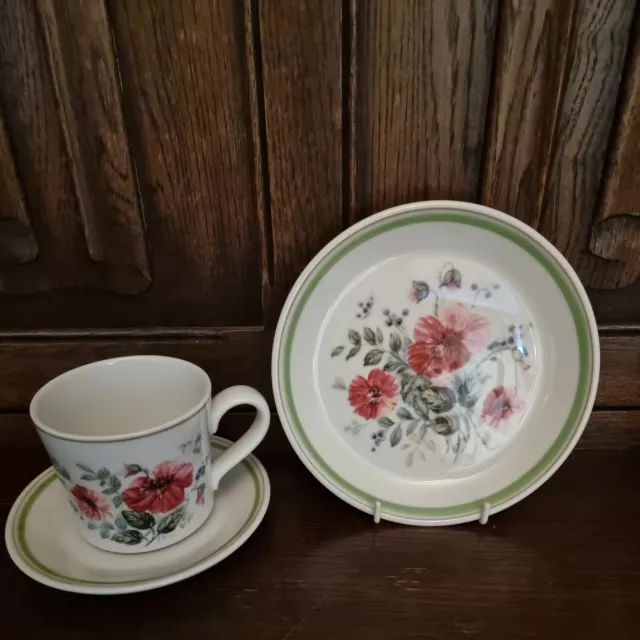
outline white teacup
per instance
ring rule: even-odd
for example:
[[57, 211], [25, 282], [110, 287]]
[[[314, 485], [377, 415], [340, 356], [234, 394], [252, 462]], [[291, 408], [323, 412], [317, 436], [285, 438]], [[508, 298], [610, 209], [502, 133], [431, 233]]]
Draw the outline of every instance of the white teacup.
[[[133, 356], [95, 362], [67, 372], [49, 382], [36, 393], [30, 405], [30, 414], [57, 473], [69, 496], [69, 517], [76, 519], [81, 536], [92, 545], [111, 552], [132, 553], [157, 550], [180, 541], [198, 529], [208, 517], [214, 505], [214, 492], [223, 476], [258, 445], [267, 432], [270, 416], [268, 405], [260, 393], [248, 386], [232, 386], [211, 399], [211, 383], [206, 373], [194, 364], [178, 359], [159, 356]], [[248, 431], [212, 463], [209, 442], [223, 414], [232, 407], [245, 404], [255, 407], [258, 414]]]

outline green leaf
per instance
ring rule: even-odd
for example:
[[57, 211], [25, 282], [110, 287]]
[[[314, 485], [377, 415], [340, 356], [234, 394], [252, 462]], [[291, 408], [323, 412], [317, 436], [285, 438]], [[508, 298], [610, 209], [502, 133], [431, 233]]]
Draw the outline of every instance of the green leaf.
[[92, 469], [85, 465], [80, 463], [77, 463], [76, 466], [82, 470], [93, 475], [95, 475], [95, 474]]
[[393, 421], [386, 417], [385, 417], [378, 419], [378, 425], [384, 428], [388, 428], [394, 425], [394, 421]]
[[109, 477], [111, 475], [109, 470], [105, 468], [101, 468], [97, 473], [98, 477], [101, 481], [106, 481]]
[[119, 491], [122, 485], [122, 484], [118, 477], [112, 474], [110, 477], [108, 482], [110, 487], [115, 491]]
[[386, 372], [391, 372], [395, 370], [399, 365], [400, 364], [394, 361], [389, 361], [384, 365], [383, 370]]
[[122, 516], [128, 524], [136, 529], [146, 530], [152, 528], [155, 524], [155, 520], [152, 514], [146, 513], [138, 513], [134, 511], [127, 510], [123, 510], [121, 514]]
[[349, 330], [348, 335], [350, 342], [355, 345], [360, 345], [361, 343], [361, 337], [359, 333], [357, 331], [353, 330]]
[[[128, 527], [126, 520], [121, 516], [120, 515], [115, 518], [115, 526], [122, 531], [125, 531]], [[114, 501], [115, 503], [115, 498]]]
[[426, 434], [428, 426], [427, 422], [422, 422], [422, 423], [418, 432], [418, 436], [420, 440], [422, 440]]
[[204, 476], [205, 470], [205, 465], [201, 465], [198, 469], [195, 478], [196, 483], [200, 478]]
[[359, 352], [361, 348], [360, 346], [354, 346], [349, 352], [346, 358], [347, 361], [352, 358], [359, 353]]
[[380, 328], [377, 328], [376, 331], [377, 343], [382, 345], [384, 338], [383, 334]]
[[377, 345], [376, 344], [376, 337], [374, 331], [368, 327], [364, 327], [363, 332], [365, 341], [369, 344], [373, 346]]
[[81, 475], [81, 479], [87, 481], [93, 481], [98, 480], [98, 476], [96, 474], [90, 473], [86, 473]]
[[111, 488], [105, 488], [107, 489], [103, 489], [102, 494], [108, 496], [117, 493], [116, 491]]
[[395, 447], [401, 441], [403, 433], [400, 425], [397, 425], [391, 433], [390, 438], [390, 446]]
[[88, 522], [87, 524], [87, 528], [91, 530], [95, 530], [99, 528], [99, 526], [93, 522]]
[[135, 530], [129, 530], [125, 531], [118, 531], [113, 534], [111, 538], [112, 541], [128, 545], [136, 545], [140, 543], [144, 539], [142, 535], [139, 531]]
[[160, 520], [158, 524], [157, 529], [158, 534], [166, 534], [174, 531], [182, 519], [184, 514], [184, 507], [180, 507], [174, 511]]
[[411, 420], [413, 417], [411, 413], [406, 409], [406, 408], [402, 407], [397, 410], [396, 415], [403, 420]]
[[112, 501], [115, 508], [119, 508], [122, 504], [122, 498], [118, 495], [117, 494], [113, 497]]
[[366, 355], [364, 359], [364, 365], [367, 366], [375, 365], [380, 363], [384, 354], [384, 351], [379, 349], [371, 349]]
[[413, 341], [407, 336], [405, 336], [402, 341], [403, 345], [403, 349], [406, 351], [407, 348], [413, 344]]
[[100, 533], [101, 538], [106, 539], [108, 539], [110, 535], [110, 532], [108, 528], [101, 528]]
[[390, 347], [393, 352], [398, 353], [402, 345], [401, 339], [398, 333], [394, 332], [390, 336]]
[[143, 471], [143, 469], [140, 465], [134, 464], [125, 464], [126, 473], [126, 477], [130, 476], [135, 475]]
[[405, 465], [408, 467], [412, 466], [413, 463], [414, 453], [413, 451], [407, 454], [405, 461]]
[[422, 392], [421, 396], [425, 404], [428, 408], [436, 413], [441, 413], [449, 411], [453, 408], [455, 401], [455, 395], [451, 389], [444, 387], [430, 387]]
[[419, 420], [411, 420], [408, 424], [406, 428], [406, 435], [408, 436], [412, 434], [416, 429], [420, 422]]
[[106, 521], [102, 523], [101, 527], [104, 528], [113, 530], [114, 529], [114, 525], [111, 523], [107, 521]]
[[331, 353], [331, 357], [335, 357], [341, 354], [344, 349], [344, 346], [339, 346], [335, 348], [334, 348]]

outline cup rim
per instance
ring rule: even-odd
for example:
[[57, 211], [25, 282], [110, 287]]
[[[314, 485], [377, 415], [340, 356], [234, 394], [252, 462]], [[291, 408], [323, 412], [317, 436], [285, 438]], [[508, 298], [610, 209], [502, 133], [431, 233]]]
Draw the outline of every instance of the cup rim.
[[[29, 407], [29, 415], [37, 429], [49, 435], [58, 439], [75, 442], [95, 443], [122, 442], [147, 437], [166, 430], [183, 423], [201, 411], [211, 397], [211, 381], [207, 373], [199, 366], [189, 361], [169, 356], [145, 355], [122, 356], [94, 361], [69, 370], [55, 377], [40, 387], [31, 400]], [[100, 368], [114, 363], [135, 360], [150, 360], [162, 362], [169, 362], [186, 364], [205, 380], [205, 390], [200, 400], [187, 411], [173, 419], [143, 430], [128, 434], [107, 435], [103, 436], [95, 435], [76, 435], [64, 433], [46, 425], [37, 417], [36, 412], [38, 403], [46, 393], [51, 392], [52, 388], [64, 381], [87, 372], [88, 370]]]

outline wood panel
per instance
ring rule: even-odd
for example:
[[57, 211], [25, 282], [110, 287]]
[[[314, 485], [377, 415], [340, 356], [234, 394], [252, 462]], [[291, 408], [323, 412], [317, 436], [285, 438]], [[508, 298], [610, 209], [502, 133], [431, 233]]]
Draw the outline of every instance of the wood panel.
[[[39, 340], [29, 338], [0, 341], [0, 391], [0, 411], [25, 411], [34, 393], [47, 381], [69, 369], [97, 360], [135, 354], [155, 354], [179, 357], [196, 363], [208, 372], [216, 389], [235, 384], [249, 384], [261, 391], [273, 406], [272, 383], [270, 373], [270, 364], [273, 335], [272, 331], [246, 330], [222, 330], [215, 334], [201, 335], [196, 330], [167, 336], [157, 335], [145, 336], [142, 331], [126, 332], [115, 332], [110, 336], [71, 335], [57, 339], [46, 336]], [[622, 407], [640, 407], [640, 336], [622, 336], [609, 335], [601, 337], [601, 374], [596, 406], [601, 408]]]
[[112, 268], [105, 271], [110, 277], [106, 288], [123, 293], [137, 293], [146, 289], [151, 281], [139, 201], [123, 118], [119, 81], [112, 45], [112, 38], [103, 0], [36, 0], [44, 35], [63, 132], [89, 257], [96, 263], [106, 263]]
[[565, 0], [541, 0], [534, 2], [507, 0], [501, 6], [499, 43], [494, 69], [493, 106], [488, 123], [487, 144], [481, 202], [518, 218], [535, 228], [539, 225], [541, 199], [549, 170], [550, 155], [554, 138], [558, 100], [565, 78], [566, 58], [568, 54], [573, 22], [573, 2]]
[[154, 281], [159, 282], [157, 297], [150, 291], [149, 300], [158, 306], [170, 292], [172, 306], [184, 305], [180, 320], [185, 324], [259, 324], [261, 320], [260, 249], [256, 208], [245, 39], [242, 6], [233, 0], [219, 0], [215, 2], [157, 0], [152, 3], [143, 1], [109, 2], [125, 95], [125, 102], [138, 162], [138, 171], [144, 200], [149, 242], [154, 253], [153, 267]]
[[[24, 183], [28, 214], [39, 251], [37, 259], [0, 265], [0, 290], [30, 295], [2, 298], [0, 328], [40, 329], [151, 326], [248, 326], [262, 324], [261, 255], [266, 250], [259, 237], [253, 143], [250, 126], [249, 73], [242, 5], [231, 0], [212, 2], [113, 2], [105, 7], [104, 0], [42, 0], [26, 3], [10, 0], [0, 6], [0, 103], [6, 121], [7, 149], [13, 151], [18, 183]], [[13, 255], [19, 250], [17, 236], [11, 240]], [[137, 296], [114, 296], [113, 291]], [[13, 221], [13, 235], [21, 232]]]
[[422, 2], [418, 0], [377, 0], [373, 2], [355, 3], [355, 71], [357, 75], [352, 100], [356, 115], [352, 149], [353, 175], [355, 194], [351, 219], [357, 219], [391, 206], [417, 200], [447, 198], [473, 201], [477, 199], [481, 168], [487, 105], [489, 94], [498, 3], [493, 0], [442, 2]]
[[268, 321], [273, 323], [291, 285], [307, 263], [319, 249], [342, 230], [343, 207], [341, 138], [342, 132], [342, 2], [338, 0], [311, 1], [283, 0], [276, 2], [260, 0], [258, 17], [264, 96], [266, 149], [271, 222], [273, 229], [273, 284], [270, 299]]
[[599, 288], [614, 289], [623, 287], [637, 280], [640, 275], [640, 175], [636, 168], [640, 165], [640, 17], [637, 17], [631, 40], [630, 49], [619, 99], [619, 116], [616, 123], [612, 148], [607, 160], [602, 199], [597, 217], [591, 232], [589, 248], [592, 253], [616, 264], [608, 264], [607, 268], [592, 269], [586, 273], [587, 284]]
[[18, 177], [7, 134], [3, 116], [0, 110], [0, 256], [0, 262], [9, 262], [24, 263], [34, 259], [38, 253], [38, 248], [29, 218], [22, 187]]

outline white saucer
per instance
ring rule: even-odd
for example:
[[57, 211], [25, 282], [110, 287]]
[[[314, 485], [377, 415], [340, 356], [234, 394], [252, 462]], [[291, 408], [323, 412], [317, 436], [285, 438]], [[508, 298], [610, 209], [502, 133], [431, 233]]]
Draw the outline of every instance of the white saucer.
[[[31, 482], [17, 499], [10, 512], [5, 529], [5, 540], [11, 558], [21, 571], [38, 582], [65, 591], [93, 594], [118, 594], [144, 591], [175, 583], [197, 574], [220, 562], [236, 550], [251, 536], [265, 515], [270, 500], [270, 484], [264, 466], [252, 454], [225, 476], [216, 494], [213, 512], [204, 524], [193, 534], [183, 541], [161, 550], [140, 554], [117, 554], [104, 551], [87, 544], [78, 533], [68, 511], [67, 497], [51, 467]], [[232, 443], [215, 435], [212, 440], [212, 455], [214, 459]]]

